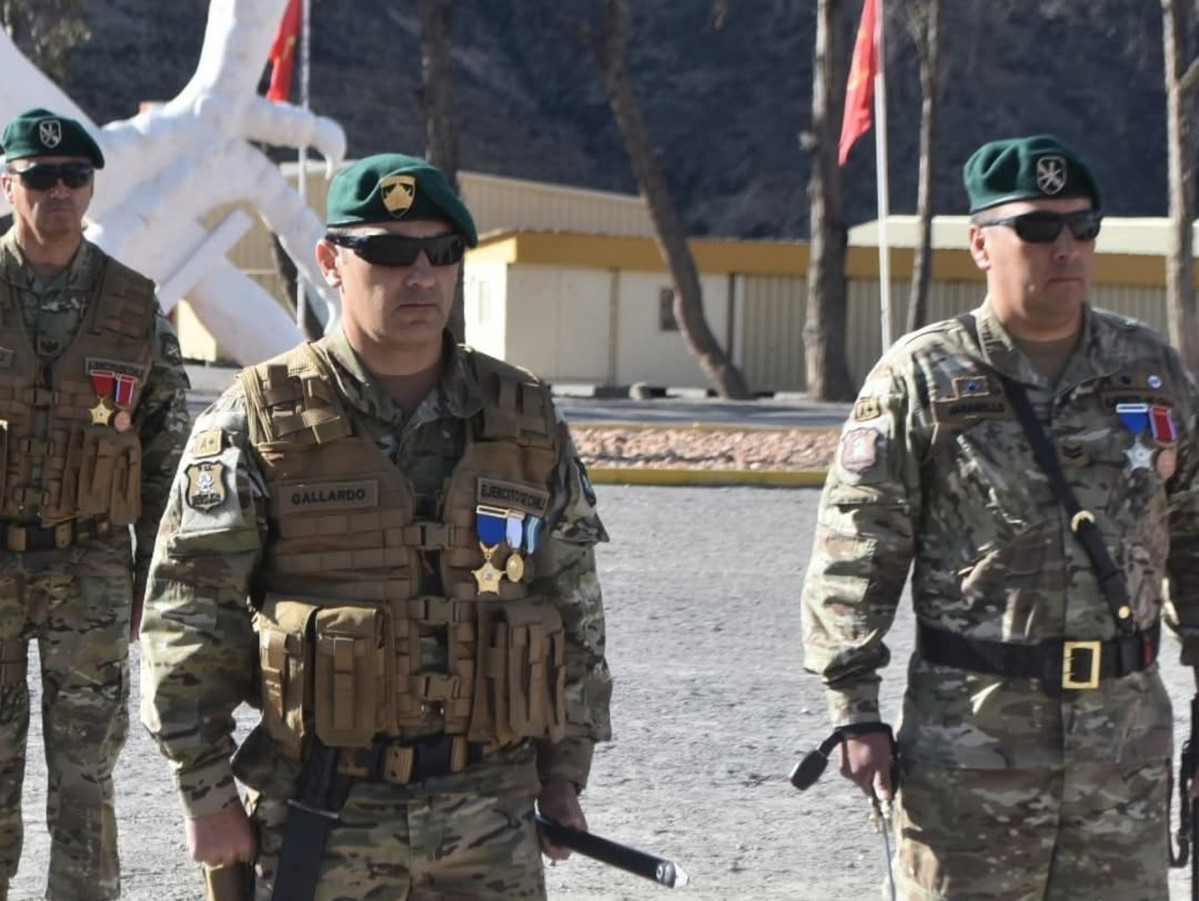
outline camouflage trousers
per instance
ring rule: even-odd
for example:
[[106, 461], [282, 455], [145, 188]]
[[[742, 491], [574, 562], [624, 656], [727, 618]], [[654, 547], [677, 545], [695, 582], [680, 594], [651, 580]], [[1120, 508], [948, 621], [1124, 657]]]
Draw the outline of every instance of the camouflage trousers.
[[[36, 642], [40, 664], [43, 744], [48, 775], [46, 818], [51, 844], [46, 898], [55, 901], [105, 901], [119, 896], [120, 888], [112, 771], [128, 734], [129, 669], [128, 664], [131, 581], [127, 547], [100, 546], [91, 551], [75, 549], [25, 554], [0, 553], [0, 639]], [[17, 870], [24, 838], [21, 805], [30, 717], [30, 694], [26, 678], [6, 678], [0, 689], [0, 901], [7, 899], [8, 885]]]
[[[418, 798], [398, 798], [396, 789], [386, 783], [355, 783], [327, 842], [313, 901], [544, 901], [546, 894], [539, 842], [533, 818], [533, 796], [523, 791], [496, 796], [440, 795]], [[255, 901], [270, 901], [287, 808], [284, 801], [251, 794], [249, 806], [258, 841]]]
[[894, 820], [897, 841], [894, 871], [900, 900], [917, 901], [1168, 901], [1167, 820], [1168, 760], [1133, 765], [1074, 763], [1062, 770], [983, 770], [949, 769], [904, 761]]

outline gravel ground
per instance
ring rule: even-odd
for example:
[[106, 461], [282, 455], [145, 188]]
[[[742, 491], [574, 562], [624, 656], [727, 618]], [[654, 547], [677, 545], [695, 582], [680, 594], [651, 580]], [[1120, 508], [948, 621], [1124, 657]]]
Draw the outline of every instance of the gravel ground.
[[[609, 659], [617, 683], [613, 701], [614, 741], [599, 747], [584, 805], [595, 832], [672, 857], [688, 868], [693, 882], [682, 896], [709, 901], [815, 901], [876, 899], [884, 870], [881, 838], [870, 829], [865, 801], [831, 768], [822, 781], [803, 795], [790, 788], [786, 775], [801, 752], [824, 737], [828, 727], [819, 683], [801, 671], [797, 595], [808, 554], [818, 491], [812, 489], [599, 487], [601, 510], [613, 540], [598, 554], [609, 622]], [[201, 896], [200, 874], [185, 854], [179, 809], [165, 764], [136, 724], [118, 770], [117, 784], [125, 894], [132, 901], [192, 901]], [[547, 870], [551, 898], [621, 901], [659, 897], [666, 890], [577, 856]], [[45, 776], [35, 718], [25, 800], [27, 851], [11, 897], [19, 901], [41, 897], [48, 845], [43, 822]], [[884, 709], [895, 711], [912, 638], [911, 616], [903, 612], [889, 640], [897, 660], [884, 675]], [[1191, 677], [1176, 666], [1176, 644], [1170, 641], [1164, 656], [1165, 675], [1180, 714], [1187, 710]], [[1175, 901], [1188, 897], [1186, 875], [1179, 872], [1172, 886]]]
[[573, 426], [571, 432], [580, 455], [587, 467], [674, 468], [757, 470], [810, 470], [826, 468], [834, 453], [839, 435], [838, 429], [734, 430], [711, 430], [700, 428], [629, 429], [618, 427], [589, 428]]

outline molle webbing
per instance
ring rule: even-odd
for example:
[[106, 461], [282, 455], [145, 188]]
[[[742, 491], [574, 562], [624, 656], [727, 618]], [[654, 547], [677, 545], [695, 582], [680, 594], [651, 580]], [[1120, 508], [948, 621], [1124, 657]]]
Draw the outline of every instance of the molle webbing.
[[99, 290], [91, 299], [97, 314], [93, 320], [92, 333], [97, 334], [107, 330], [129, 338], [142, 338], [151, 334], [156, 308], [154, 285], [148, 279], [113, 258], [107, 258], [103, 276], [99, 281]]
[[475, 370], [478, 381], [489, 402], [484, 405], [483, 421], [479, 436], [485, 440], [511, 440], [536, 446], [552, 446], [555, 419], [552, 413], [551, 396], [548, 388], [520, 370], [479, 354], [467, 352], [467, 358]]
[[332, 375], [310, 344], [304, 343], [284, 354], [277, 362], [244, 370], [238, 377], [251, 407], [261, 411], [261, 415], [250, 417], [251, 439], [256, 445], [283, 440], [320, 444], [351, 435], [352, 430], [341, 403], [335, 392]]

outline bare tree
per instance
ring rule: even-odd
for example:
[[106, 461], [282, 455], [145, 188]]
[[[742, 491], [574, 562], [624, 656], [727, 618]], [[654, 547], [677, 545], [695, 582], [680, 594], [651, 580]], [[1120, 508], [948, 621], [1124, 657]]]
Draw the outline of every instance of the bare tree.
[[845, 271], [848, 231], [844, 214], [838, 150], [848, 64], [845, 36], [847, 22], [844, 0], [818, 0], [813, 73], [813, 101], [811, 130], [803, 135], [801, 142], [812, 158], [808, 190], [810, 214], [810, 258], [808, 274], [808, 300], [804, 332], [807, 390], [811, 398], [828, 401], [852, 399], [854, 392], [846, 358], [847, 305]]
[[69, 54], [75, 46], [90, 39], [91, 35], [82, 15], [86, 0], [0, 0], [0, 24], [13, 42], [33, 63], [56, 82], [62, 84], [67, 77], [69, 66]]
[[942, 0], [904, 0], [909, 31], [917, 49], [922, 97], [917, 207], [919, 238], [915, 250], [907, 316], [907, 331], [913, 331], [926, 324], [928, 295], [931, 278], [931, 242], [933, 207], [936, 118], [940, 87], [940, 21]]
[[659, 248], [670, 270], [674, 289], [673, 311], [681, 333], [720, 396], [732, 399], [749, 399], [753, 397], [741, 372], [730, 360], [713, 335], [704, 316], [702, 290], [697, 269], [676, 204], [667, 184], [628, 76], [626, 58], [629, 29], [628, 0], [604, 0], [602, 21], [597, 29], [577, 20], [572, 22], [579, 35], [592, 51], [610, 107], [623, 138], [633, 171], [641, 192], [645, 197], [658, 239]]
[[1193, 233], [1195, 202], [1193, 182], [1195, 150], [1191, 116], [1196, 86], [1199, 81], [1199, 60], [1193, 60], [1184, 68], [1186, 57], [1187, 17], [1183, 0], [1161, 0], [1163, 16], [1163, 41], [1167, 103], [1169, 209], [1171, 224], [1167, 255], [1166, 285], [1170, 338], [1191, 370], [1199, 369], [1199, 332], [1196, 319], [1194, 278]]
[[[422, 79], [419, 96], [426, 126], [426, 157], [443, 172], [455, 191], [459, 191], [458, 172], [458, 135], [453, 113], [452, 90], [452, 65], [450, 49], [450, 3], [446, 0], [416, 0], [421, 28]], [[463, 273], [460, 266], [455, 298], [448, 325], [458, 342], [463, 341], [465, 336]]]

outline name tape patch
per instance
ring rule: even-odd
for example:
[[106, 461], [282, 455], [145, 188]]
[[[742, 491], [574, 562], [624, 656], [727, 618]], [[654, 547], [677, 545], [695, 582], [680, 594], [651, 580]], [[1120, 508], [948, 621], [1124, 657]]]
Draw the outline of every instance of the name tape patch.
[[548, 508], [550, 497], [548, 492], [524, 484], [481, 478], [477, 482], [477, 502], [516, 510], [544, 517]]
[[379, 501], [379, 489], [377, 479], [353, 481], [289, 482], [281, 483], [277, 499], [280, 512], [342, 510], [377, 506]]

